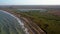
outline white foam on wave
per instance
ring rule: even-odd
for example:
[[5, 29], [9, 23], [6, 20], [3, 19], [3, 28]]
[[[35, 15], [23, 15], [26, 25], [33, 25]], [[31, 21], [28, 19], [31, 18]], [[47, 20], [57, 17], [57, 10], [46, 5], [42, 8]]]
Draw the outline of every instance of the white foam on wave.
[[17, 19], [18, 23], [19, 21], [20, 26], [22, 26], [22, 29], [26, 32], [24, 33], [29, 34], [28, 29], [25, 27], [23, 22], [21, 22], [21, 20], [15, 16], [5, 11], [1, 10], [0, 11], [1, 11], [5, 13], [10, 15], [16, 19]]

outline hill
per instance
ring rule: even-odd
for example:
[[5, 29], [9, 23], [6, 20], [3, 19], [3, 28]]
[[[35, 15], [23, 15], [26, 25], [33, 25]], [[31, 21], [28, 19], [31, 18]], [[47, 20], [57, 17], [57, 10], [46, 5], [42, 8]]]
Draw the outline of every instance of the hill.
[[[20, 14], [28, 19], [29, 17], [31, 20], [32, 21], [38, 25], [40, 27], [48, 34], [60, 34], [60, 16], [55, 15], [50, 13], [48, 10], [46, 11], [41, 12], [40, 10], [29, 10], [28, 12], [24, 11], [23, 12], [21, 11], [15, 11], [19, 14]], [[48, 12], [49, 12], [49, 13], [48, 14]], [[52, 13], [53, 13], [53, 12], [52, 11]]]

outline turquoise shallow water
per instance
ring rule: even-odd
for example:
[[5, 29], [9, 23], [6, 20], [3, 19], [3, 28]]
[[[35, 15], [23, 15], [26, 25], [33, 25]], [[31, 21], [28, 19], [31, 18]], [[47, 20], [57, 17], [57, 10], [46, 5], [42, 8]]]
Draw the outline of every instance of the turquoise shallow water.
[[0, 34], [25, 34], [25, 33], [21, 27], [19, 23], [15, 18], [8, 14], [2, 11], [0, 11]]

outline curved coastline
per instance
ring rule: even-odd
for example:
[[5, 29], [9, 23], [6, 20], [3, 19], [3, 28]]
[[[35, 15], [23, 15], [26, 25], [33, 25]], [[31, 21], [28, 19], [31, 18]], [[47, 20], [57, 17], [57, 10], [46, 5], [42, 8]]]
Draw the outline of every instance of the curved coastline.
[[28, 32], [28, 29], [24, 27], [24, 23], [23, 22], [22, 23], [20, 19], [13, 15], [3, 10], [0, 10], [1, 11], [12, 16], [13, 17], [18, 21], [21, 27], [26, 34], [30, 34]]

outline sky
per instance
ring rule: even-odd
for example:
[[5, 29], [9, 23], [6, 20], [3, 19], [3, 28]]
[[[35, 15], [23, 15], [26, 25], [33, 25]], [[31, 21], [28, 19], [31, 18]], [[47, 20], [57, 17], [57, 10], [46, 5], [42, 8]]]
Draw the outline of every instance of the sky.
[[0, 5], [60, 5], [60, 0], [0, 0]]

